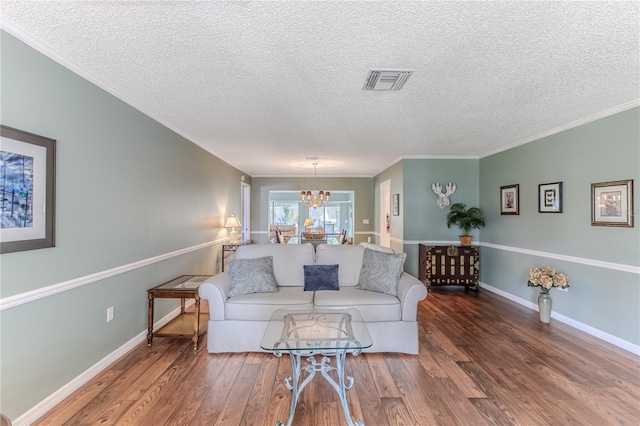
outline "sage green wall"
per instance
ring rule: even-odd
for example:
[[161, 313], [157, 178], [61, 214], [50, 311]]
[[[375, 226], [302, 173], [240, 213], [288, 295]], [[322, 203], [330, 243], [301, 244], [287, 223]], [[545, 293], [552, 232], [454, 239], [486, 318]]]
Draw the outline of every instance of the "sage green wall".
[[[403, 161], [403, 191], [401, 212], [404, 224], [403, 228], [404, 252], [408, 254], [404, 269], [414, 276], [418, 277], [418, 244], [422, 242], [439, 243], [457, 243], [460, 230], [456, 228], [446, 228], [446, 215], [449, 211], [448, 207], [440, 209], [436, 203], [437, 197], [431, 187], [432, 183], [440, 182], [443, 187], [449, 182], [455, 183], [457, 187], [455, 192], [450, 197], [450, 203], [462, 202], [469, 206], [479, 206], [479, 162], [475, 159], [408, 159]], [[473, 231], [474, 241], [478, 241], [478, 231]]]
[[[398, 161], [388, 168], [374, 177], [374, 203], [373, 201], [374, 214], [372, 220], [376, 236], [371, 242], [380, 243], [381, 216], [380, 207], [381, 202], [380, 197], [380, 183], [390, 180], [390, 194], [391, 192], [390, 205], [391, 230], [390, 234], [391, 242], [390, 246], [395, 252], [403, 252], [402, 244], [404, 220], [404, 210], [403, 206], [404, 202], [403, 173], [403, 161]], [[393, 194], [399, 194], [400, 200], [400, 211], [398, 216], [393, 216]]]
[[[480, 160], [480, 205], [485, 213], [487, 225], [481, 232], [481, 281], [532, 303], [536, 302], [539, 290], [526, 286], [530, 267], [553, 266], [570, 276], [571, 286], [568, 292], [552, 291], [553, 311], [636, 345], [640, 344], [640, 279], [637, 272], [640, 261], [639, 185], [640, 181], [640, 124], [638, 108], [634, 108], [485, 158]], [[591, 226], [591, 183], [612, 181], [634, 179], [635, 223], [633, 228]], [[538, 213], [538, 184], [563, 181], [563, 214]], [[499, 215], [499, 186], [520, 184], [520, 215]], [[622, 265], [614, 268], [600, 266], [598, 261]], [[536, 251], [536, 255], [528, 254], [526, 250]]]
[[[285, 177], [253, 177], [251, 192], [251, 229], [252, 239], [257, 243], [268, 243], [268, 204], [270, 191], [295, 191], [299, 192], [310, 188], [313, 183], [309, 178]], [[333, 191], [345, 190], [354, 191], [354, 244], [367, 241], [367, 235], [373, 231], [373, 178], [327, 178], [316, 178], [318, 189]], [[361, 220], [369, 218], [369, 225], [364, 225]]]
[[[228, 232], [221, 227], [227, 214], [239, 214], [241, 172], [9, 35], [3, 31], [0, 35], [1, 48], [1, 124], [57, 139], [56, 247], [1, 255], [1, 298], [43, 288], [225, 238]], [[0, 311], [1, 347], [1, 411], [14, 420], [18, 417], [147, 328], [147, 289], [177, 275], [188, 273], [212, 274], [219, 269], [220, 247], [216, 244], [11, 308]], [[156, 304], [156, 319], [163, 317], [180, 304], [174, 300], [159, 300]], [[106, 308], [115, 307], [115, 320], [106, 323]]]

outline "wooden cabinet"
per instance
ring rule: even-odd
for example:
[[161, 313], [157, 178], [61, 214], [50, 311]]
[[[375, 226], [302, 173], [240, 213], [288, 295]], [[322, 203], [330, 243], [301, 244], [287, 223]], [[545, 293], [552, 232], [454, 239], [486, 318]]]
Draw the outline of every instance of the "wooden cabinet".
[[477, 246], [431, 246], [419, 244], [419, 279], [424, 282], [427, 286], [450, 285], [457, 285], [464, 286], [466, 292], [471, 286], [477, 294], [479, 291], [479, 250]]

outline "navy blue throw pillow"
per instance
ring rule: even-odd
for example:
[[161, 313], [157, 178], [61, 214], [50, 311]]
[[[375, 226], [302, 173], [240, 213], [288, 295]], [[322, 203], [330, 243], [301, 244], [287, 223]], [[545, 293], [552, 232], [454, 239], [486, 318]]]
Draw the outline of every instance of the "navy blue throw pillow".
[[338, 264], [334, 265], [304, 265], [304, 291], [335, 290], [339, 290], [339, 285]]

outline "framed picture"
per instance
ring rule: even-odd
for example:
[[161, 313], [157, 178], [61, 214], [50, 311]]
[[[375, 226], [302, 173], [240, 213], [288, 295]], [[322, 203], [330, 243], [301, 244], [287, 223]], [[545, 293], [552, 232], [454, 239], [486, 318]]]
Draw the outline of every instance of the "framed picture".
[[562, 182], [557, 182], [555, 183], [539, 184], [539, 194], [538, 211], [541, 213], [562, 213]]
[[621, 180], [608, 182], [596, 183], [591, 183], [591, 208], [592, 226], [633, 227], [633, 180]]
[[501, 215], [519, 215], [519, 184], [503, 186], [500, 187], [500, 209]]
[[393, 194], [393, 214], [394, 216], [398, 216], [399, 214], [399, 194]]
[[0, 127], [0, 253], [6, 253], [50, 247], [54, 247], [55, 187], [55, 160], [56, 140], [50, 139], [4, 126]]

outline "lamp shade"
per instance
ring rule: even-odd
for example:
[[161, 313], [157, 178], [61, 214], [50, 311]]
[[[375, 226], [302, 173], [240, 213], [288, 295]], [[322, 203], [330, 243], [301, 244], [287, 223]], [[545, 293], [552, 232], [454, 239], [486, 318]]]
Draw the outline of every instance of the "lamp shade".
[[241, 227], [242, 226], [239, 220], [236, 216], [232, 215], [227, 218], [224, 228], [225, 227], [226, 228]]
[[312, 219], [311, 218], [307, 218], [304, 223], [305, 228], [306, 227], [313, 226], [314, 223]]

